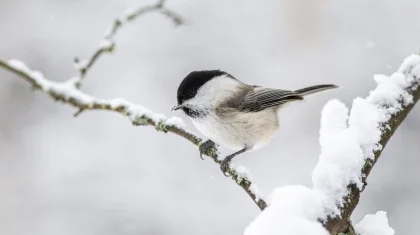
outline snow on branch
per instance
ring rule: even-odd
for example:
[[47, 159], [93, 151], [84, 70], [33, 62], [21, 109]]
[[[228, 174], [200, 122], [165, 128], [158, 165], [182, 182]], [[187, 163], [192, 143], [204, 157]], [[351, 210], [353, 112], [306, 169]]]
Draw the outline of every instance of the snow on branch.
[[374, 78], [378, 85], [375, 90], [371, 91], [367, 98], [356, 98], [353, 102], [351, 111], [348, 116], [346, 106], [338, 101], [331, 101], [324, 108], [321, 123], [321, 134], [320, 138], [321, 148], [320, 160], [313, 172], [313, 178], [314, 188], [320, 190], [333, 200], [338, 209], [328, 208], [334, 212], [329, 214], [325, 226], [332, 233], [345, 232], [351, 227], [350, 216], [357, 205], [362, 191], [367, 184], [366, 180], [372, 168], [379, 158], [388, 141], [420, 98], [420, 56], [415, 54], [406, 58], [398, 70], [390, 76], [380, 75], [375, 75]]
[[175, 117], [167, 119], [164, 115], [154, 113], [150, 110], [139, 105], [137, 105], [123, 99], [113, 99], [109, 100], [99, 99], [82, 92], [77, 88], [76, 83], [77, 79], [70, 79], [64, 82], [56, 82], [46, 79], [41, 72], [30, 70], [22, 61], [12, 59], [7, 62], [0, 60], [0, 66], [19, 75], [29, 82], [30, 82], [34, 89], [38, 89], [47, 94], [53, 99], [67, 103], [79, 109], [75, 116], [86, 110], [108, 110], [120, 113], [128, 117], [133, 125], [154, 125], [158, 130], [165, 131], [166, 126], [172, 126], [178, 128], [182, 128], [184, 124], [180, 118]]
[[[128, 9], [124, 14], [116, 19], [113, 24], [110, 28], [105, 34], [104, 38], [100, 41], [96, 49], [89, 59], [85, 60], [81, 60], [77, 57], [74, 59], [75, 63], [75, 67], [79, 72], [79, 79], [82, 80], [86, 75], [88, 71], [94, 64], [104, 53], [108, 53], [113, 51], [115, 47], [115, 43], [114, 39], [120, 29], [126, 24], [137, 19], [139, 17], [147, 13], [154, 12], [158, 12], [162, 14], [172, 20], [176, 26], [182, 25], [184, 21], [181, 16], [174, 12], [164, 7], [165, 0], [159, 0], [156, 4], [152, 5], [133, 8]], [[76, 84], [80, 87], [80, 82]]]
[[[276, 189], [269, 197], [270, 206], [261, 213], [248, 227], [245, 231], [245, 235], [304, 234], [322, 235], [327, 234], [356, 234], [349, 218], [358, 203], [360, 195], [366, 185], [366, 180], [370, 172], [390, 138], [420, 98], [420, 56], [415, 54], [406, 58], [398, 70], [390, 76], [380, 75], [375, 75], [374, 78], [378, 85], [366, 98], [358, 98], [354, 99], [351, 111], [341, 102], [337, 100], [332, 100], [325, 105], [322, 114], [320, 136], [321, 152], [319, 160], [312, 174], [313, 188], [308, 188], [301, 186], [287, 186]], [[386, 234], [394, 234], [388, 229]], [[369, 235], [374, 233], [365, 233]]]
[[[195, 145], [199, 146], [204, 141], [185, 129], [182, 120], [177, 117], [168, 118], [161, 114], [155, 113], [149, 109], [120, 98], [107, 100], [94, 97], [83, 92], [77, 87], [78, 78], [73, 78], [63, 82], [56, 82], [46, 79], [41, 72], [32, 70], [26, 66], [23, 62], [16, 60], [10, 60], [6, 61], [0, 60], [0, 66], [24, 79], [31, 84], [33, 88], [39, 90], [48, 95], [55, 100], [71, 105], [79, 110], [75, 115], [79, 115], [82, 111], [91, 110], [105, 110], [117, 112], [129, 118], [133, 125], [145, 125], [154, 126], [158, 131], [167, 132], [171, 132], [186, 139]], [[267, 205], [261, 196], [255, 184], [251, 183], [251, 178], [248, 172], [242, 167], [232, 167], [227, 170], [232, 178], [253, 200], [262, 211]], [[213, 160], [220, 165], [221, 161], [217, 153], [217, 149], [213, 148], [204, 154], [214, 159]]]
[[378, 211], [376, 214], [372, 215], [370, 214], [365, 216], [362, 221], [355, 225], [355, 232], [360, 235], [393, 235], [395, 234], [395, 230], [390, 227], [388, 223], [388, 219], [385, 211]]

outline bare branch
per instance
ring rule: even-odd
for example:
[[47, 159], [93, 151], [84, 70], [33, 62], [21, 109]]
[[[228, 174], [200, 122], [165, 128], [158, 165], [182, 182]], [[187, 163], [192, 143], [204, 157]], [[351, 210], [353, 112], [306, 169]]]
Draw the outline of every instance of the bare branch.
[[[55, 82], [44, 78], [41, 72], [31, 70], [23, 63], [17, 60], [12, 60], [6, 61], [0, 60], [0, 66], [24, 79], [31, 84], [33, 88], [41, 91], [47, 94], [53, 99], [70, 105], [78, 109], [75, 116], [79, 115], [81, 112], [89, 110], [104, 110], [116, 112], [128, 117], [133, 125], [145, 125], [154, 126], [157, 130], [165, 133], [170, 132], [182, 137], [197, 146], [200, 146], [203, 140], [190, 132], [183, 128], [183, 124], [180, 118], [175, 117], [167, 118], [161, 114], [157, 114], [146, 108], [140, 105], [135, 104], [123, 99], [113, 99], [107, 100], [94, 97], [79, 90], [77, 86], [78, 78], [74, 78], [64, 82]], [[265, 201], [257, 194], [255, 187], [252, 183], [250, 177], [233, 167], [229, 167], [228, 172], [232, 178], [253, 200], [262, 211], [267, 206]], [[217, 153], [217, 148], [212, 148], [204, 154], [208, 156], [220, 165], [221, 161]]]
[[179, 26], [183, 24], [185, 24], [185, 22], [182, 18], [181, 16], [174, 12], [167, 9], [162, 8], [161, 13], [168, 17], [168, 18], [172, 19], [175, 25], [175, 26]]
[[[378, 150], [374, 152], [374, 160], [367, 160], [362, 170], [362, 181], [365, 186], [367, 185], [366, 180], [375, 164], [378, 160], [383, 150], [388, 142], [399, 126], [404, 120], [420, 98], [420, 61], [416, 64], [412, 64], [405, 68], [400, 72], [408, 78], [412, 77], [413, 80], [409, 86], [405, 89], [408, 95], [412, 97], [412, 101], [408, 104], [404, 102], [401, 97], [400, 103], [402, 107], [400, 111], [390, 116], [387, 122], [382, 123], [382, 132], [379, 144], [382, 147]], [[354, 230], [350, 218], [359, 201], [361, 193], [365, 187], [361, 190], [354, 184], [348, 185], [349, 193], [343, 200], [344, 204], [341, 208], [341, 215], [338, 217], [330, 217], [325, 224], [326, 229], [332, 234], [345, 233], [350, 234], [354, 234]], [[385, 109], [390, 108], [385, 104], [380, 108]]]
[[[108, 53], [113, 51], [115, 47], [115, 41], [114, 39], [120, 29], [126, 24], [135, 20], [139, 17], [148, 13], [154, 12], [158, 12], [172, 20], [177, 27], [185, 22], [184, 21], [181, 16], [174, 12], [164, 7], [165, 2], [164, 0], [160, 0], [155, 4], [153, 5], [134, 8], [127, 10], [126, 13], [116, 19], [101, 41], [96, 49], [89, 59], [85, 60], [80, 60], [77, 56], [74, 60], [75, 64], [75, 68], [79, 71], [79, 79], [82, 80], [86, 75], [88, 71], [97, 61], [104, 53]], [[77, 84], [77, 86], [81, 86], [80, 81]]]

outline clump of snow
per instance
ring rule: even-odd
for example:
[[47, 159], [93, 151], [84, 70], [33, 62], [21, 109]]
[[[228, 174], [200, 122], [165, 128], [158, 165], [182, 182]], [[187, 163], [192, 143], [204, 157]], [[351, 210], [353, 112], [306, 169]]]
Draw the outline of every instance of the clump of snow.
[[139, 119], [140, 118], [148, 118], [152, 120], [157, 126], [159, 123], [163, 123], [166, 125], [175, 126], [179, 128], [183, 128], [185, 125], [181, 119], [177, 117], [173, 117], [168, 119], [165, 115], [157, 113], [154, 112], [147, 108], [137, 104], [135, 104], [131, 102], [121, 98], [117, 98], [110, 100], [109, 103], [114, 110], [118, 107], [124, 107], [124, 108], [128, 114], [130, 120], [135, 121]]
[[317, 220], [319, 215], [323, 213], [323, 208], [325, 201], [325, 197], [321, 192], [307, 188], [303, 186], [287, 186], [276, 189], [269, 197], [268, 200], [269, 205], [246, 229], [244, 235], [276, 235], [280, 234], [295, 235], [309, 234], [318, 235], [327, 235], [329, 234]]
[[[419, 68], [420, 62], [420, 57], [418, 54], [414, 54], [404, 59], [403, 63], [401, 65], [398, 70], [398, 72], [404, 74], [409, 75], [407, 74], [411, 72], [413, 75], [418, 76], [417, 77], [418, 80], [419, 73], [413, 74], [413, 72], [415, 69], [413, 68]], [[414, 80], [411, 80], [411, 82], [414, 82]]]
[[[344, 204], [343, 198], [348, 194], [348, 184], [356, 184], [359, 189], [362, 189], [363, 185], [361, 178], [361, 170], [367, 159], [373, 159], [374, 155], [374, 151], [380, 148], [378, 144], [381, 134], [380, 123], [385, 120], [383, 112], [378, 112], [377, 107], [371, 104], [366, 100], [361, 98], [356, 98], [353, 102], [352, 110], [349, 117], [347, 107], [338, 100], [330, 100], [324, 107], [322, 113], [320, 137], [321, 151], [320, 157], [317, 165], [313, 171], [312, 177], [314, 188], [320, 190], [333, 199], [340, 207]], [[328, 208], [332, 211], [337, 211], [338, 208]]]
[[72, 99], [76, 100], [81, 104], [87, 104], [100, 102], [94, 97], [84, 93], [77, 89], [75, 89], [74, 84], [73, 82], [65, 82], [63, 83], [51, 83], [51, 85], [48, 91], [49, 92], [53, 93], [62, 97], [66, 100]]
[[372, 92], [368, 98], [369, 102], [376, 105], [388, 106], [388, 113], [393, 114], [402, 109], [402, 105], [407, 105], [412, 102], [412, 98], [405, 89], [407, 87], [411, 84], [402, 73], [397, 72], [393, 74], [389, 77], [384, 75], [374, 75], [374, 78], [378, 85], [374, 92]]
[[36, 84], [40, 86], [42, 90], [46, 91], [48, 90], [50, 86], [50, 82], [44, 78], [43, 74], [40, 71], [32, 70], [24, 63], [22, 61], [14, 59], [10, 59], [9, 61], [8, 59], [8, 65], [13, 68], [31, 77], [35, 80]]
[[112, 48], [113, 44], [114, 43], [110, 40], [106, 39], [102, 39], [99, 43], [98, 48], [101, 50], [107, 50], [111, 48]]
[[238, 179], [239, 181], [244, 180], [251, 180], [251, 175], [249, 171], [246, 167], [242, 166], [243, 165], [236, 166], [232, 164], [231, 163], [231, 168], [235, 170], [236, 171], [238, 175]]
[[126, 11], [125, 11], [123, 16], [119, 17], [119, 18], [122, 22], [126, 22], [127, 21], [132, 17], [136, 15], [136, 14], [139, 10], [139, 9], [135, 7], [131, 7], [131, 8], [126, 9]]
[[264, 196], [263, 194], [255, 183], [251, 183], [251, 184], [249, 188], [249, 189], [255, 196], [255, 201], [257, 202], [261, 200], [264, 200]]
[[[347, 126], [348, 116], [348, 109], [344, 104], [337, 100], [332, 100], [326, 104], [323, 110], [322, 115], [320, 136], [321, 150], [321, 154], [318, 163], [313, 172], [313, 180], [314, 188], [323, 192], [327, 195], [333, 196], [333, 198], [339, 199], [338, 204], [342, 204], [341, 198], [347, 194], [347, 188], [342, 185], [347, 185], [345, 180], [355, 183], [359, 180], [360, 174], [360, 170], [364, 163], [363, 156], [363, 152], [357, 142], [353, 137], [353, 133], [349, 131]], [[339, 212], [338, 208], [328, 208], [338, 214]], [[343, 156], [342, 152], [346, 153]]]
[[[289, 217], [283, 214], [281, 215], [276, 214], [274, 210], [270, 210], [269, 212], [264, 212], [264, 217], [262, 216], [257, 219], [246, 228], [244, 235], [303, 235], [309, 234], [312, 235], [330, 235], [327, 231], [320, 223], [307, 220], [303, 219], [299, 217]], [[269, 211], [269, 208], [265, 209]]]
[[360, 235], [394, 235], [395, 233], [394, 229], [391, 228], [388, 223], [387, 213], [383, 211], [378, 211], [376, 214], [372, 215], [370, 214], [365, 216], [362, 221], [358, 223], [355, 227], [355, 231]]
[[8, 65], [12, 67], [17, 70], [19, 70], [25, 73], [29, 73], [32, 72], [27, 66], [26, 64], [19, 60], [15, 59], [11, 59], [9, 60], [8, 61]]
[[180, 128], [185, 128], [186, 126], [182, 119], [178, 117], [174, 116], [170, 118], [169, 118], [165, 121], [166, 125], [174, 126]]

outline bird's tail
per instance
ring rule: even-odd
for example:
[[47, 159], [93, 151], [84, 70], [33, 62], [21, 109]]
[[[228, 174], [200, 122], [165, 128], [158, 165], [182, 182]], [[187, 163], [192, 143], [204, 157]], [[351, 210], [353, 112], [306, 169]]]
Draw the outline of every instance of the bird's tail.
[[295, 91], [297, 93], [301, 96], [306, 96], [310, 95], [327, 90], [338, 88], [338, 86], [331, 84], [326, 84], [324, 85], [320, 85], [312, 86], [300, 89]]

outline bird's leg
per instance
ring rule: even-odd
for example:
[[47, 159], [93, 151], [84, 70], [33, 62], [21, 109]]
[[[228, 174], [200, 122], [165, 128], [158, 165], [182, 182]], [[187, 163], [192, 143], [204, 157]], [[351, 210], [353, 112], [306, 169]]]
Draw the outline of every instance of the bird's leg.
[[213, 148], [217, 145], [210, 139], [206, 141], [199, 146], [200, 156], [200, 157], [203, 161], [205, 159], [201, 156], [204, 154], [212, 148]]
[[224, 175], [228, 177], [229, 175], [230, 174], [226, 174], [227, 169], [228, 165], [230, 162], [234, 157], [243, 153], [250, 149], [250, 147], [244, 147], [244, 148], [230, 155], [226, 156], [224, 160], [220, 163], [220, 167]]

